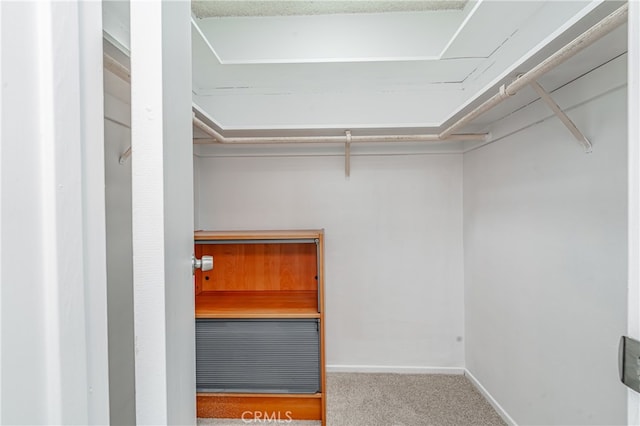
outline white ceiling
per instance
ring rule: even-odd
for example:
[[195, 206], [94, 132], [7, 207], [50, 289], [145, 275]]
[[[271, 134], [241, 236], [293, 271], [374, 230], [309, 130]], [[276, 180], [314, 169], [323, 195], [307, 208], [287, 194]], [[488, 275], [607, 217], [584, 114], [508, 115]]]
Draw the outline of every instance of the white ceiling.
[[465, 18], [465, 12], [458, 10], [439, 11], [299, 16], [216, 18], [198, 20], [197, 25], [211, 45], [221, 64], [310, 63], [372, 61], [390, 61], [439, 59]]

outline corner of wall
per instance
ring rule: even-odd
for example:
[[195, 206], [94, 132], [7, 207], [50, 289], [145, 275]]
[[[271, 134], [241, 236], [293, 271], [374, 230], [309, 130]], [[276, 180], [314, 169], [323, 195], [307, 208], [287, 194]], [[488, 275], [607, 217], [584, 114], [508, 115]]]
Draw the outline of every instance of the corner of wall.
[[474, 386], [478, 391], [490, 404], [505, 422], [510, 426], [517, 426], [516, 422], [488, 391], [479, 381], [469, 370], [465, 368], [464, 370], [464, 374]]

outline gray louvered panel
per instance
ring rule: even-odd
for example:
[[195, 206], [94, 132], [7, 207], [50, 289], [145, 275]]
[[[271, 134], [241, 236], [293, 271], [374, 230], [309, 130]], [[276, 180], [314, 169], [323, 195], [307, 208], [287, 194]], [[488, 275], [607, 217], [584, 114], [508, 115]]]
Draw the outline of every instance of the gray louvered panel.
[[197, 390], [201, 392], [253, 392], [276, 393], [314, 393], [320, 390], [319, 335], [317, 320], [232, 320], [198, 319], [196, 323], [196, 368]]

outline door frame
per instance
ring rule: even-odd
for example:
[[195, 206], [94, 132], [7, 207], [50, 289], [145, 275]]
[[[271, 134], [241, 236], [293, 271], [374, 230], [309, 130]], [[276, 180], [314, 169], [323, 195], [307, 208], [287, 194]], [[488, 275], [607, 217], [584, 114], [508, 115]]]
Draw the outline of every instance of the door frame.
[[[640, 2], [630, 0], [629, 5], [628, 30], [628, 169], [628, 289], [628, 317], [627, 332], [628, 336], [640, 340], [640, 122], [638, 118], [640, 114]], [[628, 425], [640, 425], [640, 394], [628, 389]]]
[[151, 0], [147, 1], [131, 1], [130, 8], [132, 213], [136, 407], [137, 424], [194, 424], [196, 419], [195, 376], [195, 331], [192, 269], [194, 204], [193, 195], [192, 92], [191, 57], [191, 2]]

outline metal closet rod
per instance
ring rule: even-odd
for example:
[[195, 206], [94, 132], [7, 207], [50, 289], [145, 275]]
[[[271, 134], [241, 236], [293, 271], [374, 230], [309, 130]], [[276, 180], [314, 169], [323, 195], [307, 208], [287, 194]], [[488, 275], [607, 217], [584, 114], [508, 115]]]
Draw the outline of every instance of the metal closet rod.
[[[345, 136], [305, 136], [297, 137], [293, 136], [289, 137], [225, 137], [198, 118], [193, 113], [193, 124], [198, 128], [216, 140], [217, 143], [228, 144], [276, 144], [299, 143], [324, 143], [369, 142], [435, 142], [442, 141], [437, 134], [392, 135], [354, 135], [346, 136], [349, 131], [345, 131]], [[485, 133], [479, 134], [454, 134], [447, 137], [446, 140], [453, 141], [478, 140], [486, 140], [489, 135]]]
[[[219, 143], [228, 144], [269, 144], [292, 143], [340, 143], [363, 142], [433, 142], [444, 141], [487, 140], [490, 135], [485, 133], [467, 134], [454, 134], [454, 132], [516, 93], [524, 87], [536, 82], [539, 77], [584, 49], [594, 42], [626, 22], [628, 13], [628, 3], [625, 4], [583, 33], [528, 72], [521, 75], [514, 81], [508, 85], [502, 85], [497, 93], [486, 101], [468, 113], [441, 132], [436, 134], [390, 135], [380, 135], [364, 136], [352, 135], [348, 137], [346, 131], [344, 136], [281, 137], [225, 137], [198, 118], [193, 113], [193, 124], [209, 135]], [[130, 82], [130, 71], [105, 53], [104, 60], [105, 67], [124, 80]]]

